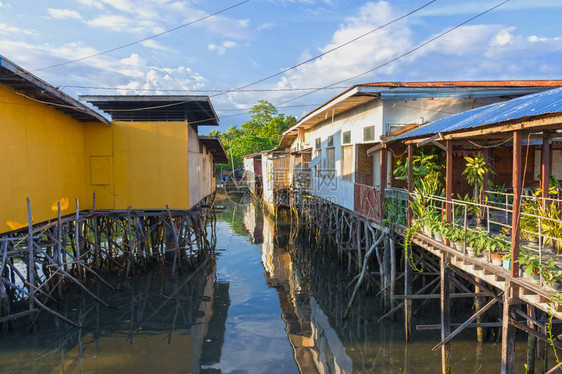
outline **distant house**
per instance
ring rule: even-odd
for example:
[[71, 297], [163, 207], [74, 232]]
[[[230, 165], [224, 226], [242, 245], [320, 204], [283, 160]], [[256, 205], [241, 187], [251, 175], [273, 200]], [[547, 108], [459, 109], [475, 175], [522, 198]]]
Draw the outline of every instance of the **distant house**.
[[262, 188], [262, 152], [252, 154], [243, 156], [243, 166], [249, 188], [251, 192], [254, 196], [261, 196]]
[[105, 210], [128, 209], [163, 210], [167, 205], [172, 209], [190, 209], [213, 191], [213, 163], [225, 161], [226, 155], [219, 139], [197, 136], [197, 125], [218, 125], [218, 120], [208, 97], [202, 96], [91, 96], [85, 98], [113, 117], [110, 120], [5, 58], [0, 56], [0, 127], [2, 138], [0, 145], [0, 165], [3, 175], [0, 185], [0, 233], [27, 226], [26, 197], [30, 197], [34, 224], [57, 217], [59, 202], [63, 216], [75, 212], [75, 199], [79, 199], [79, 210], [88, 210], [94, 207], [94, 192], [96, 208]]
[[[401, 157], [400, 153], [389, 154], [386, 148], [380, 146], [381, 142], [422, 126], [464, 111], [521, 96], [547, 90], [562, 85], [562, 80], [552, 81], [477, 81], [376, 83], [356, 85], [333, 98], [323, 105], [303, 117], [292, 127], [284, 133], [280, 145], [274, 152], [291, 157], [310, 150], [312, 158], [308, 164], [310, 172], [310, 192], [351, 210], [369, 209], [360, 205], [371, 200], [374, 186], [401, 186], [402, 181], [395, 181], [391, 172], [395, 163]], [[385, 163], [386, 174], [381, 174], [381, 163]], [[274, 193], [267, 192], [264, 183], [264, 196]]]

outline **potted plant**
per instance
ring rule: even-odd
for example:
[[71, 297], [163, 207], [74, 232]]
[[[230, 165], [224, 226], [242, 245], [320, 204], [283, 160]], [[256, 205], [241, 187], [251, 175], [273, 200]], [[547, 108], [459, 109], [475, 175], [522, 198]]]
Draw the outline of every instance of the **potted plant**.
[[434, 216], [428, 223], [428, 227], [429, 229], [433, 234], [433, 236], [437, 241], [442, 242], [443, 240], [442, 232], [443, 228], [443, 224], [441, 220], [437, 217]]
[[511, 245], [507, 242], [506, 238], [502, 236], [498, 236], [493, 238], [495, 242], [493, 248], [491, 255], [491, 259], [493, 264], [499, 266], [503, 266], [503, 259]]
[[465, 239], [465, 232], [464, 228], [459, 227], [453, 224], [447, 224], [443, 229], [443, 234], [444, 238], [450, 240], [455, 249], [456, 249], [460, 252], [464, 251], [463, 250], [463, 243]]
[[[493, 172], [487, 164], [482, 152], [478, 152], [475, 157], [465, 157], [466, 165], [462, 175], [465, 175], [469, 185], [473, 187], [473, 200], [480, 206], [485, 200], [483, 192], [484, 184], [484, 174]], [[477, 216], [477, 224], [481, 225], [484, 220], [484, 213], [482, 209], [478, 209]]]
[[561, 282], [562, 271], [556, 262], [555, 258], [551, 258], [543, 262], [541, 269], [541, 273], [546, 285], [555, 290], [558, 291], [562, 290], [562, 280]]
[[466, 240], [467, 250], [469, 255], [473, 257], [479, 257], [482, 255], [482, 251], [485, 247], [486, 238], [482, 235], [482, 231], [472, 231], [467, 233]]
[[503, 255], [502, 260], [502, 264], [503, 268], [509, 271], [510, 269], [511, 271], [511, 253], [507, 253]]
[[516, 262], [522, 266], [524, 271], [524, 277], [533, 279], [534, 280], [540, 280], [539, 272], [541, 268], [541, 264], [538, 255], [532, 254], [521, 254]]

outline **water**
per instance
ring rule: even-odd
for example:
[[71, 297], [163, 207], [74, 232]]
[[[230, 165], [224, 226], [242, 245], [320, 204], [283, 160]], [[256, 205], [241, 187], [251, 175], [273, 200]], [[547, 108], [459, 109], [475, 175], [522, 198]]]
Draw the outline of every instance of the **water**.
[[[381, 323], [376, 320], [383, 314], [378, 297], [359, 295], [349, 318], [342, 318], [347, 302], [346, 287], [350, 281], [346, 271], [345, 260], [341, 261], [322, 245], [313, 248], [307, 240], [292, 237], [291, 226], [281, 217], [275, 218], [264, 212], [258, 203], [239, 205], [224, 201], [231, 208], [219, 215], [217, 225], [218, 247], [216, 263], [211, 261], [195, 275], [186, 274], [174, 279], [159, 270], [135, 278], [113, 293], [99, 284], [96, 291], [117, 309], [107, 309], [84, 296], [68, 295], [61, 309], [73, 319], [83, 321], [86, 327], [79, 329], [70, 328], [42, 314], [38, 329], [30, 333], [21, 330], [0, 336], [0, 373], [7, 373], [299, 373], [436, 373], [441, 371], [441, 352], [432, 352], [432, 347], [439, 342], [439, 331], [414, 331], [412, 341], [405, 345], [401, 310], [396, 321], [388, 319]], [[451, 347], [454, 373], [498, 373], [501, 344], [490, 341], [478, 346], [474, 330], [467, 330], [454, 339]], [[438, 300], [432, 300], [422, 307], [414, 319], [415, 324], [439, 323]], [[452, 322], [463, 322], [471, 311], [470, 303], [454, 300]], [[526, 341], [520, 340], [517, 346], [518, 372], [524, 372]], [[421, 302], [414, 302], [414, 311], [421, 306]]]

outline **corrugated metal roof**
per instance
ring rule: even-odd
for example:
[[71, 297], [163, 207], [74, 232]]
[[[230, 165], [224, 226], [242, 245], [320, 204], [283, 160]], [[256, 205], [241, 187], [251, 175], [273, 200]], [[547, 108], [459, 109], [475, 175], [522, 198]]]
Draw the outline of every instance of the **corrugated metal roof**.
[[26, 70], [4, 57], [0, 55], [0, 84], [8, 85], [16, 91], [21, 93], [26, 97], [46, 104], [82, 122], [101, 122], [109, 125], [109, 120], [85, 105]]
[[439, 133], [447, 133], [506, 122], [515, 120], [541, 116], [551, 114], [562, 113], [562, 87], [555, 89], [516, 98], [508, 101], [496, 103], [454, 115], [419, 128], [401, 136], [396, 137], [391, 141], [433, 135]]

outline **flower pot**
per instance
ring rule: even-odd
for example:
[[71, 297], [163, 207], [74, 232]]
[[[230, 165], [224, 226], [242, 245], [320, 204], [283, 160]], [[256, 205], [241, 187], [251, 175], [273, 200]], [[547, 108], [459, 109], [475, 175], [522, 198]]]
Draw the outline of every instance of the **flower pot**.
[[433, 235], [435, 239], [436, 240], [440, 242], [444, 241], [443, 240], [442, 233], [438, 232], [433, 232]]
[[511, 260], [502, 260], [502, 264], [503, 268], [507, 270], [511, 270]]
[[493, 253], [491, 254], [491, 258], [492, 264], [493, 264], [497, 266], [502, 266], [502, 261], [503, 254], [501, 253]]
[[469, 256], [474, 257], [478, 257], [477, 254], [476, 250], [470, 247], [467, 247], [467, 252]]
[[562, 281], [560, 280], [554, 280], [556, 281], [549, 282], [548, 285], [551, 288], [555, 291], [562, 291]]
[[423, 233], [427, 236], [431, 238], [432, 236], [432, 232], [425, 224], [423, 227]]
[[463, 242], [461, 241], [455, 241], [453, 244], [457, 251], [462, 252], [463, 250]]
[[528, 274], [527, 272], [523, 272], [523, 278], [530, 279], [537, 281], [541, 280], [540, 279], [540, 277], [538, 273], [534, 273]]

